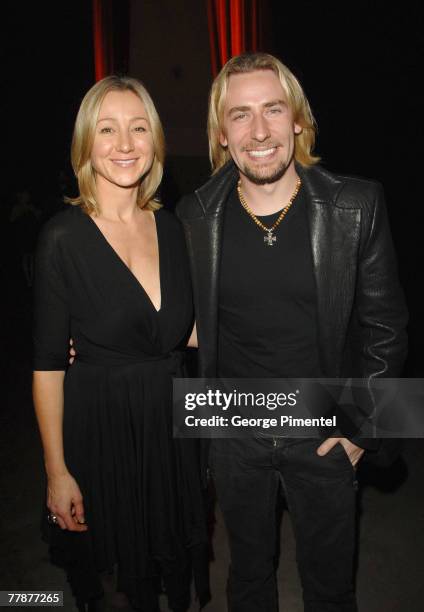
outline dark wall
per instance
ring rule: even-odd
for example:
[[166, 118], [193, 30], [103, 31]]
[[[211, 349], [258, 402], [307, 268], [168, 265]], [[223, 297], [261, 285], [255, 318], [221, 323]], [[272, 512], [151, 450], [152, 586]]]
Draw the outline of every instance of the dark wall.
[[422, 26], [423, 22], [419, 3], [385, 3], [381, 2], [331, 3], [308, 2], [301, 0], [294, 3], [283, 3], [273, 0], [272, 5], [274, 26], [271, 45], [282, 60], [289, 65], [304, 85], [319, 124], [318, 148], [327, 164], [339, 171], [355, 172], [382, 179], [393, 179], [403, 181], [402, 170], [417, 165], [419, 116], [422, 100], [418, 92], [423, 52]]
[[69, 172], [69, 151], [72, 129], [79, 103], [85, 92], [94, 82], [91, 3], [86, 0], [73, 0], [72, 2], [42, 3], [5, 3], [2, 16], [6, 24], [6, 37], [3, 41], [5, 60], [1, 63], [5, 85], [6, 126], [8, 147], [6, 158], [6, 169], [3, 181], [3, 191], [12, 193], [23, 186], [29, 187], [40, 198], [54, 188], [59, 171], [63, 169]]
[[190, 0], [179, 2], [172, 0], [147, 0], [143, 2], [131, 0], [131, 31], [130, 70], [132, 74], [143, 81], [154, 99], [159, 111], [166, 132], [168, 151], [172, 156], [208, 156], [206, 132], [207, 100], [212, 77], [211, 72], [206, 1]]
[[[386, 2], [325, 3], [298, 0], [294, 3], [266, 0], [268, 16], [264, 49], [276, 53], [303, 82], [319, 126], [317, 149], [328, 169], [379, 179], [384, 184], [402, 278], [411, 311], [411, 357], [409, 373], [424, 375], [424, 364], [420, 352], [424, 334], [422, 319], [424, 303], [421, 291], [422, 236], [421, 153], [422, 129], [421, 70], [423, 21], [420, 2], [390, 4]], [[11, 194], [24, 187], [30, 188], [38, 205], [48, 208], [59, 190], [58, 174], [63, 169], [70, 177], [69, 150], [73, 124], [81, 98], [94, 81], [91, 2], [87, 0], [71, 0], [54, 3], [4, 3], [2, 16], [7, 35], [3, 40], [3, 124], [6, 146], [2, 168], [2, 198], [1, 221], [5, 220]], [[170, 141], [170, 156], [165, 189], [167, 199], [193, 188], [207, 178], [208, 168], [205, 129], [208, 85], [211, 81], [206, 22], [206, 2], [177, 3], [166, 0], [131, 3], [130, 68], [146, 81], [158, 103]]]
[[422, 228], [424, 219], [421, 188], [422, 99], [421, 88], [423, 48], [423, 12], [419, 2], [395, 3], [378, 2], [330, 3], [299, 0], [293, 4], [272, 0], [269, 9], [272, 17], [267, 50], [273, 52], [292, 69], [304, 86], [319, 127], [317, 151], [327, 169], [377, 179], [384, 184], [394, 240], [397, 249], [402, 281], [406, 291], [411, 315], [409, 374], [424, 376], [424, 361], [421, 355], [421, 346], [424, 340], [422, 317], [424, 306], [419, 269], [424, 259]]

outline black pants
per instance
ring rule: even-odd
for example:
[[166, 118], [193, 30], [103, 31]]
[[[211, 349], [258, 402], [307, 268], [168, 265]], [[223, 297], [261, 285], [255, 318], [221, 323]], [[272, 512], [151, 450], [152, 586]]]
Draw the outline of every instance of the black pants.
[[353, 582], [353, 564], [355, 541], [355, 518], [356, 484], [355, 472], [343, 447], [338, 443], [324, 458], [315, 454], [320, 442], [315, 439], [252, 438], [248, 439], [214, 439], [211, 444], [210, 467], [229, 536], [231, 559], [228, 588], [229, 609], [233, 612], [275, 612], [279, 608], [275, 572], [277, 525], [276, 503], [281, 482], [292, 519], [296, 540], [297, 562], [303, 588], [304, 608], [306, 612], [353, 612], [357, 610]]

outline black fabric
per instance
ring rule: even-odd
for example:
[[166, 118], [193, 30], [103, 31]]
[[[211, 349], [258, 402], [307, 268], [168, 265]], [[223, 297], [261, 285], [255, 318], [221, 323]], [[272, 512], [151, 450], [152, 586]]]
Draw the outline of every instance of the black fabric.
[[[182, 375], [182, 361], [176, 349], [186, 338], [193, 316], [189, 273], [184, 240], [178, 221], [164, 209], [155, 213], [160, 258], [161, 308], [157, 312], [141, 285], [110, 245], [91, 218], [75, 207], [57, 214], [45, 227], [39, 241], [36, 262], [34, 339], [35, 345], [34, 370], [67, 370], [64, 385], [64, 448], [66, 465], [82, 490], [88, 531], [82, 534], [66, 532], [54, 527], [44, 529], [56, 561], [67, 569], [71, 584], [79, 600], [98, 596], [101, 588], [96, 572], [118, 566], [118, 589], [126, 593], [133, 604], [147, 612], [158, 609], [154, 577], [162, 572], [171, 608], [184, 609], [189, 597], [189, 550], [203, 565], [195, 568], [199, 598], [202, 604], [208, 599], [206, 543], [207, 539], [195, 441], [172, 439], [172, 375]], [[67, 369], [69, 336], [73, 337], [77, 352], [76, 363]]]
[[[408, 315], [404, 297], [399, 281], [395, 254], [391, 238], [383, 190], [380, 184], [370, 180], [333, 174], [319, 166], [305, 167], [295, 164], [306, 194], [308, 222], [317, 295], [317, 330], [320, 367], [324, 377], [356, 377], [368, 380], [377, 376], [395, 377], [401, 374], [407, 351], [406, 327]], [[193, 286], [199, 344], [199, 376], [212, 378], [217, 375], [218, 355], [218, 323], [221, 247], [223, 238], [225, 209], [239, 177], [238, 169], [231, 160], [194, 194], [183, 197], [177, 208], [177, 213], [183, 224], [188, 248]], [[377, 450], [381, 444], [378, 439], [351, 438], [355, 443], [369, 450]], [[206, 473], [208, 442], [204, 440], [202, 452], [202, 473]]]
[[[304, 191], [301, 189], [284, 219], [274, 232], [276, 240], [271, 247], [264, 242], [265, 232], [257, 226], [241, 205], [235, 188], [225, 210], [220, 275], [218, 326], [218, 376], [227, 378], [296, 377], [317, 377], [321, 375], [317, 348], [316, 293], [306, 212]], [[266, 227], [271, 227], [279, 216], [280, 212], [259, 218]]]
[[[321, 368], [325, 377], [353, 376], [365, 378], [380, 376], [394, 377], [400, 375], [406, 355], [407, 341], [405, 329], [408, 317], [403, 292], [400, 284], [382, 187], [375, 181], [333, 174], [318, 166], [307, 168], [295, 164], [306, 194], [308, 221], [317, 294], [318, 326], [318, 342]], [[183, 224], [190, 259], [199, 342], [199, 372], [201, 377], [215, 377], [217, 370], [217, 352], [220, 264], [225, 208], [239, 176], [235, 163], [230, 161], [193, 195], [183, 197], [177, 208], [177, 213]]]
[[291, 515], [296, 542], [296, 557], [302, 585], [305, 612], [357, 612], [353, 581], [354, 573], [356, 474], [343, 447], [337, 444], [325, 457], [317, 456], [316, 451], [319, 444], [318, 440], [253, 438], [249, 439], [214, 439], [211, 447], [210, 466], [230, 540], [231, 562], [229, 581], [229, 606], [232, 612], [277, 612], [278, 604], [275, 571], [276, 545], [278, 539], [276, 506], [280, 483]]

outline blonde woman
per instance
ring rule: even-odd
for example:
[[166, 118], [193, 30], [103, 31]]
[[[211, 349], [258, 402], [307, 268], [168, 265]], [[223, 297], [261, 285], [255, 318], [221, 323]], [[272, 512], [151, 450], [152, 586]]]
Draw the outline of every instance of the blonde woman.
[[[182, 374], [178, 348], [186, 343], [193, 317], [189, 272], [182, 232], [176, 219], [159, 205], [154, 197], [163, 173], [164, 141], [160, 120], [148, 92], [137, 79], [108, 76], [90, 89], [83, 100], [76, 120], [72, 146], [72, 162], [79, 186], [79, 196], [45, 226], [37, 247], [35, 287], [35, 354], [33, 395], [44, 451], [47, 478], [48, 536], [55, 559], [65, 567], [80, 609], [100, 609], [104, 606], [102, 582], [117, 568], [117, 591], [125, 594], [132, 605], [146, 612], [158, 611], [157, 584], [164, 584], [171, 610], [188, 609], [191, 558], [202, 559], [206, 540], [201, 492], [194, 449], [188, 443], [172, 439], [172, 376]], [[209, 598], [204, 564], [196, 566], [197, 590], [201, 605]], [[73, 338], [78, 353], [75, 363], [67, 369], [69, 337]]]

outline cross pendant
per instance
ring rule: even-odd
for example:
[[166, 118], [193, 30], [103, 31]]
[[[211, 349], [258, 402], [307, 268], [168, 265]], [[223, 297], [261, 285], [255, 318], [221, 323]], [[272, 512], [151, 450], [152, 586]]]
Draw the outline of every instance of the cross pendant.
[[268, 246], [272, 246], [274, 241], [275, 243], [276, 241], [276, 236], [271, 233], [273, 232], [267, 232], [269, 233], [265, 236], [264, 237], [264, 241]]

